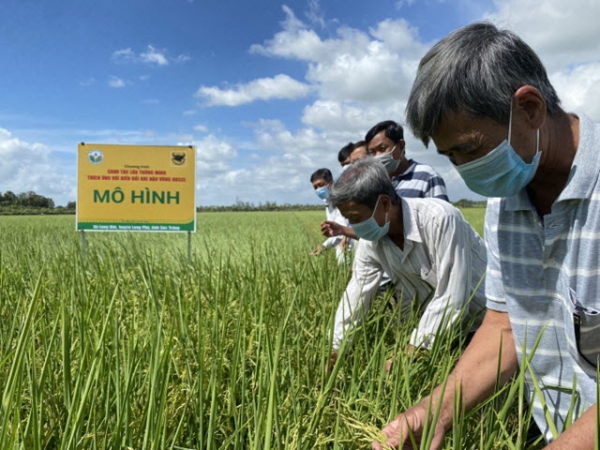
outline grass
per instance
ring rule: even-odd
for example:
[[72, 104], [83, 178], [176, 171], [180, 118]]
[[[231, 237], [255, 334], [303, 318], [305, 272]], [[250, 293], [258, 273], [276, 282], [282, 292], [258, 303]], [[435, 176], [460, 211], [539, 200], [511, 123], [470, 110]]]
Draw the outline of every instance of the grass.
[[483, 237], [484, 225], [485, 208], [462, 208], [461, 211], [464, 217], [475, 230], [479, 235]]
[[[331, 374], [324, 370], [330, 351], [328, 335], [339, 299], [350, 275], [349, 268], [337, 266], [333, 251], [315, 258], [307, 254], [323, 240], [317, 228], [324, 215], [320, 212], [275, 212], [267, 213], [204, 213], [199, 216], [198, 231], [193, 237], [192, 265], [187, 266], [187, 239], [185, 235], [88, 233], [86, 259], [81, 256], [80, 235], [74, 232], [73, 217], [0, 217], [0, 383], [2, 390], [0, 449], [338, 449], [368, 447], [383, 425], [443, 381], [461, 353], [454, 335], [441, 336], [430, 351], [407, 355], [402, 351], [419, 316], [414, 312], [405, 322], [383, 302], [376, 302], [363, 327], [355, 331], [353, 348], [343, 352]], [[522, 407], [521, 381], [515, 380], [493, 401], [459, 420], [446, 439], [445, 448], [510, 448], [526, 432], [530, 418]], [[391, 373], [385, 374], [385, 361], [394, 357]]]

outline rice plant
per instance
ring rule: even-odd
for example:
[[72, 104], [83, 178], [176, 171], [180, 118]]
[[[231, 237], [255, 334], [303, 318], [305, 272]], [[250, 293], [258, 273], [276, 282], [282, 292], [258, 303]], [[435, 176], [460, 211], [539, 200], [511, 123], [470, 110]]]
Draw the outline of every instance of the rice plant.
[[[197, 233], [193, 235], [191, 264], [187, 264], [187, 238], [183, 235], [155, 234], [88, 234], [85, 258], [71, 217], [0, 217], [0, 384], [2, 388], [0, 443], [1, 449], [326, 449], [369, 448], [372, 440], [381, 438], [379, 429], [399, 412], [421, 399], [446, 377], [461, 353], [462, 341], [455, 331], [439, 336], [431, 352], [403, 352], [419, 316], [415, 309], [407, 318], [383, 299], [375, 303], [364, 324], [352, 334], [352, 345], [343, 349], [333, 371], [324, 370], [330, 354], [329, 332], [338, 303], [350, 275], [350, 267], [338, 266], [332, 251], [315, 258], [307, 255], [322, 239], [317, 228], [324, 215], [318, 212], [270, 212], [266, 213], [200, 213]], [[522, 387], [523, 378], [517, 378], [483, 406], [459, 419], [446, 438], [445, 448], [527, 448], [524, 440], [530, 420]], [[384, 370], [388, 358], [395, 360], [389, 373]]]

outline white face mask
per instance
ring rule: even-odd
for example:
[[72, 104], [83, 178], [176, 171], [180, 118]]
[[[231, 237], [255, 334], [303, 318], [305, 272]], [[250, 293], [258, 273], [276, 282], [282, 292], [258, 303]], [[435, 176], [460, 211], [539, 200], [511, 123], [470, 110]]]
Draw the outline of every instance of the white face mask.
[[393, 154], [397, 146], [393, 146], [395, 147], [389, 152], [379, 155], [374, 157], [383, 164], [386, 169], [387, 173], [390, 174], [394, 173], [398, 168], [400, 164], [400, 160], [393, 159]]

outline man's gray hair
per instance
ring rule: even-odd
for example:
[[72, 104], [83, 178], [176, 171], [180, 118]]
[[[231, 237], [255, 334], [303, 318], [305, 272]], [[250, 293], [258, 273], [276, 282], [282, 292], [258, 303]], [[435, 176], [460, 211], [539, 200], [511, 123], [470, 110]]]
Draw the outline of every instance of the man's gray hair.
[[539, 58], [531, 48], [515, 34], [506, 30], [500, 30], [490, 23], [475, 23], [454, 31], [433, 46], [421, 60], [406, 108], [407, 123], [416, 137], [427, 146], [431, 137], [438, 131], [442, 119], [450, 113], [465, 112], [476, 118], [490, 118], [502, 124], [508, 124], [512, 98], [517, 90], [524, 85], [531, 85], [539, 91], [545, 100], [548, 114], [554, 117], [560, 110], [560, 101]]
[[372, 211], [375, 207], [378, 199], [380, 195], [386, 195], [390, 197], [393, 204], [398, 204], [398, 196], [391, 182], [388, 174], [383, 164], [373, 157], [367, 157], [353, 163], [343, 172], [330, 189], [329, 198], [329, 203], [336, 208], [349, 201], [368, 206]]

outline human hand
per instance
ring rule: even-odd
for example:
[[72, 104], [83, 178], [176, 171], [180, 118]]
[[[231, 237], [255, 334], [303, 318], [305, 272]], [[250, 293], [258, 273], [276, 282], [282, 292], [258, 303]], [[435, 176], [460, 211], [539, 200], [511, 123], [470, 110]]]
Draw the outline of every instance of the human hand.
[[[381, 430], [387, 439], [385, 445], [389, 447], [407, 450], [418, 448], [422, 441], [424, 428], [429, 415], [427, 409], [427, 403], [421, 402], [399, 415]], [[441, 422], [442, 421], [438, 421], [435, 426], [433, 438], [430, 449], [435, 450], [439, 450], [442, 446], [445, 430]], [[378, 442], [372, 442], [372, 450], [383, 450], [383, 445]], [[417, 447], [413, 447], [412, 443], [413, 439]]]
[[343, 227], [339, 223], [332, 221], [324, 221], [321, 225], [321, 230], [322, 234], [326, 237], [331, 237], [338, 236], [343, 234]]
[[317, 256], [318, 255], [324, 250], [323, 246], [319, 245], [318, 247], [313, 250], [310, 254], [313, 256]]
[[335, 364], [337, 360], [338, 356], [336, 352], [334, 351], [332, 351], [330, 358], [326, 363], [325, 368], [325, 372], [328, 373], [332, 371]]
[[[404, 354], [407, 355], [412, 355], [414, 356], [418, 350], [421, 350], [419, 348], [414, 346], [411, 344], [407, 344], [406, 349], [405, 347]], [[389, 373], [391, 369], [393, 361], [393, 358], [390, 358], [386, 360], [385, 369], [385, 373]]]
[[390, 358], [386, 360], [385, 368], [385, 372], [388, 373], [390, 372], [392, 366], [393, 360], [393, 358]]
[[418, 350], [420, 349], [409, 343], [406, 346], [404, 353], [408, 355], [413, 354]]

